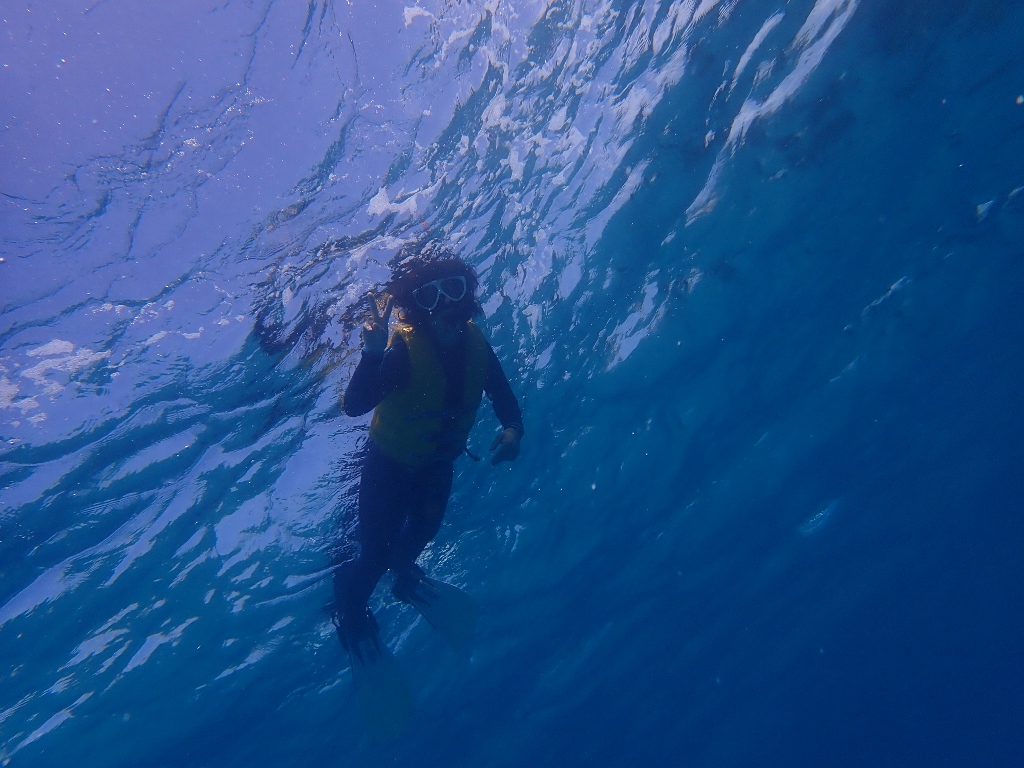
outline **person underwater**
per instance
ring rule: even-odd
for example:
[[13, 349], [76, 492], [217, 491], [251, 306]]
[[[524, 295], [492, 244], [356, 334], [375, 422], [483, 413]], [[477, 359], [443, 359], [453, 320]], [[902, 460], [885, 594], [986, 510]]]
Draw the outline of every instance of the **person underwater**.
[[[340, 641], [357, 665], [370, 663], [383, 652], [377, 623], [367, 603], [379, 581], [389, 569], [397, 576], [392, 591], [397, 598], [416, 607], [439, 629], [426, 607], [439, 589], [459, 590], [427, 578], [415, 561], [440, 528], [451, 493], [454, 461], [463, 453], [483, 395], [487, 395], [503, 428], [491, 445], [491, 464], [516, 460], [524, 431], [520, 407], [494, 351], [472, 318], [483, 311], [477, 297], [478, 279], [472, 267], [442, 247], [412, 245], [399, 252], [385, 293], [389, 296], [382, 308], [372, 295], [370, 318], [361, 329], [362, 355], [342, 398], [345, 415], [357, 417], [373, 411], [359, 482], [354, 557], [338, 565], [334, 573], [334, 620]], [[393, 307], [399, 308], [398, 320], [389, 341], [388, 327]]]

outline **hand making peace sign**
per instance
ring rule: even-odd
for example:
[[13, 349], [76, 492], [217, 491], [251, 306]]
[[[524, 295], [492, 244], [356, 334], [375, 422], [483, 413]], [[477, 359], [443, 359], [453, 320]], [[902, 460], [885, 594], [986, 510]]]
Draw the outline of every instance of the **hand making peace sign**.
[[371, 315], [369, 320], [362, 326], [361, 333], [364, 354], [383, 355], [388, 341], [388, 324], [393, 306], [393, 298], [389, 295], [381, 313], [376, 296], [373, 296], [371, 302]]

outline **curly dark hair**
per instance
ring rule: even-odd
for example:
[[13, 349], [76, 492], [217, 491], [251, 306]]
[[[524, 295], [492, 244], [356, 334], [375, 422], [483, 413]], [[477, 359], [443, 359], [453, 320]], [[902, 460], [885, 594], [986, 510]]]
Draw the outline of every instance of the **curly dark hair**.
[[429, 322], [429, 312], [418, 305], [412, 293], [427, 282], [453, 276], [461, 276], [466, 279], [467, 291], [465, 296], [457, 305], [464, 310], [467, 321], [475, 315], [482, 314], [482, 308], [476, 294], [479, 287], [479, 280], [474, 269], [446, 247], [436, 242], [410, 243], [403, 247], [389, 264], [393, 275], [383, 289], [393, 297], [395, 305], [399, 306], [403, 320], [415, 326]]

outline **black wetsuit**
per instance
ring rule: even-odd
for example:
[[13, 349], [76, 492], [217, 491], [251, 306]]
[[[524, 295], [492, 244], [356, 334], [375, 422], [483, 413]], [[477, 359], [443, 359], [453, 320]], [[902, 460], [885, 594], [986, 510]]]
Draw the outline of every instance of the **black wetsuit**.
[[[454, 457], [442, 456], [436, 461], [415, 469], [401, 464], [386, 456], [369, 439], [360, 477], [356, 537], [360, 549], [354, 558], [340, 564], [335, 571], [334, 582], [339, 634], [346, 645], [377, 629], [366, 604], [380, 579], [389, 568], [400, 574], [413, 568], [415, 560], [440, 528], [451, 490]], [[363, 354], [344, 395], [343, 410], [348, 416], [361, 416], [372, 410], [389, 394], [409, 386], [411, 366], [408, 350], [401, 336], [395, 335], [384, 355]], [[497, 358], [488, 344], [484, 389], [503, 427], [514, 427], [523, 435], [521, 410]], [[448, 351], [435, 345], [445, 377], [445, 407], [457, 407], [462, 402], [466, 360], [465, 343], [461, 343]]]

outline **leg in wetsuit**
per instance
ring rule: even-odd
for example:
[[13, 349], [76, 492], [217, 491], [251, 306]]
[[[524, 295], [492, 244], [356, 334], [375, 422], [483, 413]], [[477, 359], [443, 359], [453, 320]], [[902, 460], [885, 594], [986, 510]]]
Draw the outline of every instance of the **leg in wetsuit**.
[[364, 461], [359, 486], [356, 537], [359, 547], [355, 558], [343, 563], [335, 570], [334, 583], [338, 631], [342, 643], [346, 648], [377, 632], [377, 625], [366, 604], [380, 579], [389, 568], [401, 576], [415, 569], [414, 562], [426, 545], [438, 532], [445, 512], [452, 485], [453, 467], [452, 462], [442, 461], [413, 470], [386, 457], [370, 442]]

